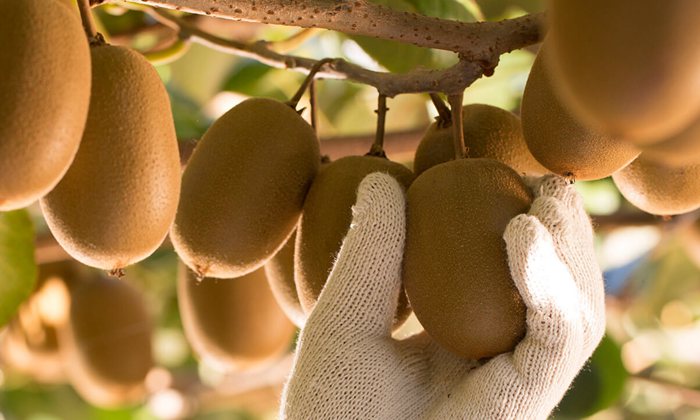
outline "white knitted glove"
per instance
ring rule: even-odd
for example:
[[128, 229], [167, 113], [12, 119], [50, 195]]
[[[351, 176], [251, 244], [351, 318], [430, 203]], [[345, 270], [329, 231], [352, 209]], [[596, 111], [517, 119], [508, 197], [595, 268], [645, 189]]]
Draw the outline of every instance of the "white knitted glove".
[[536, 197], [528, 215], [520, 215], [511, 220], [504, 234], [512, 276], [527, 306], [527, 334], [512, 353], [502, 354], [483, 364], [458, 358], [440, 347], [423, 333], [399, 342], [391, 338], [392, 322], [399, 294], [405, 233], [405, 202], [403, 190], [389, 175], [375, 173], [366, 177], [360, 186], [352, 224], [327, 283], [300, 336], [293, 368], [282, 398], [281, 419], [544, 419], [557, 404], [600, 340], [604, 331], [604, 293], [601, 273], [594, 258], [592, 229], [577, 192], [561, 177], [549, 176], [531, 182]]

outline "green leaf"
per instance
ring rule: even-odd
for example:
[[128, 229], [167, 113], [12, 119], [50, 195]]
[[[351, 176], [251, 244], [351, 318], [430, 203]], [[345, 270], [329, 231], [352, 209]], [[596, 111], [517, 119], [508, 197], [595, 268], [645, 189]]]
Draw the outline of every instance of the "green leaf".
[[474, 21], [475, 17], [470, 12], [460, 0], [442, 0], [438, 1], [434, 0], [406, 0], [412, 5], [413, 5], [418, 13], [428, 16], [454, 20], [467, 21]]
[[628, 374], [623, 364], [620, 354], [621, 350], [618, 344], [606, 336], [595, 351], [588, 365], [581, 371], [560, 403], [556, 414], [556, 418], [581, 418], [590, 416], [610, 406], [619, 399], [624, 389]]
[[0, 213], [0, 279], [0, 326], [5, 325], [15, 313], [22, 302], [28, 298], [34, 288], [37, 276], [37, 269], [34, 259], [34, 232], [32, 223], [26, 210]]

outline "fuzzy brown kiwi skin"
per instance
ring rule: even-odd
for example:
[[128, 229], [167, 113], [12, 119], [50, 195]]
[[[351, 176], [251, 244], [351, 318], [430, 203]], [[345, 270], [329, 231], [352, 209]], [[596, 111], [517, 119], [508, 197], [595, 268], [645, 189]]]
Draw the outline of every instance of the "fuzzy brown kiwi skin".
[[690, 0], [667, 2], [647, 2], [642, 8], [637, 0], [575, 0], [569, 1], [549, 0], [548, 5], [548, 41], [552, 54], [548, 57], [564, 98], [574, 112], [585, 124], [638, 145], [651, 144], [678, 132], [700, 114], [700, 51], [697, 47], [700, 29], [697, 23], [700, 18], [700, 3]]
[[524, 91], [521, 109], [523, 132], [527, 146], [534, 157], [545, 167], [554, 173], [579, 180], [592, 180], [605, 178], [628, 164], [638, 156], [641, 151], [635, 146], [582, 124], [572, 113], [568, 105], [560, 99], [560, 92], [554, 83], [546, 55], [549, 51], [543, 46], [534, 62]]
[[301, 306], [294, 279], [294, 256], [296, 237], [296, 230], [286, 242], [282, 248], [264, 266], [265, 273], [271, 290], [280, 307], [287, 316], [297, 327], [302, 328], [306, 320], [306, 315]]
[[[470, 104], [464, 106], [462, 110], [464, 139], [470, 158], [489, 158], [498, 160], [513, 168], [516, 172], [532, 176], [540, 176], [549, 172], [531, 154], [527, 147], [524, 139], [520, 120], [515, 114], [500, 108], [484, 104]], [[438, 120], [430, 126], [424, 135], [416, 151], [414, 161], [414, 171], [417, 176], [431, 167], [454, 159], [453, 131], [451, 125], [443, 127]]]
[[193, 272], [181, 263], [179, 267], [178, 280], [178, 301], [185, 333], [195, 352], [201, 357], [205, 357], [226, 369], [234, 370], [247, 369], [265, 366], [282, 355], [290, 348], [296, 329], [279, 307], [269, 287], [265, 273], [265, 269], [261, 268], [239, 278], [227, 279], [206, 278], [198, 280]]
[[154, 364], [151, 345], [153, 330], [152, 318], [140, 293], [124, 281], [98, 274], [93, 274], [71, 288], [71, 306], [68, 326], [60, 331], [59, 342], [64, 362], [69, 367], [69, 380], [81, 396], [91, 403], [103, 407], [117, 407], [140, 403], [146, 396], [145, 379]]
[[74, 12], [57, 0], [0, 0], [0, 64], [2, 68], [0, 82], [0, 211], [14, 210], [28, 205], [45, 195], [57, 184], [68, 169], [77, 152], [87, 116], [90, 96], [90, 57], [88, 44], [79, 19]]
[[[311, 312], [332, 268], [333, 263], [352, 222], [352, 207], [355, 203], [357, 188], [366, 175], [375, 172], [384, 172], [394, 176], [405, 189], [413, 182], [414, 174], [404, 166], [381, 157], [371, 156], [349, 156], [337, 160], [323, 167], [314, 181], [307, 196], [301, 220], [297, 230], [295, 257], [295, 278], [298, 296], [302, 307], [307, 314]], [[401, 292], [394, 328], [398, 328], [411, 313], [405, 295]]]
[[679, 167], [692, 165], [700, 162], [700, 121], [700, 117], [679, 133], [660, 142], [644, 147], [643, 148], [646, 158], [660, 164], [673, 167]]
[[320, 166], [320, 154], [317, 138], [312, 128], [287, 104], [266, 98], [253, 98], [245, 101], [231, 109], [212, 125], [199, 142], [183, 174], [182, 195], [175, 222], [171, 230], [171, 239], [180, 258], [193, 270], [206, 277], [227, 278], [239, 277], [260, 267], [282, 247], [298, 222], [306, 193]]
[[643, 153], [629, 165], [616, 173], [612, 177], [615, 184], [624, 197], [635, 206], [648, 213], [660, 215], [675, 215], [689, 212], [700, 207], [700, 164], [676, 167], [669, 166], [655, 162]]
[[71, 167], [55, 189], [41, 200], [43, 214], [52, 233], [64, 249], [74, 258], [87, 265], [106, 270], [116, 270], [146, 258], [162, 243], [175, 217], [180, 189], [180, 164], [178, 147], [168, 94], [155, 69], [141, 54], [127, 48], [108, 45], [91, 46], [93, 70], [92, 94], [88, 119], [79, 150]]
[[476, 360], [511, 351], [524, 335], [526, 326], [525, 306], [511, 277], [503, 237], [506, 226], [513, 217], [528, 211], [532, 201], [531, 193], [518, 174], [506, 165], [491, 159], [459, 159], [438, 165], [428, 170], [416, 179], [409, 189], [407, 197], [407, 234], [403, 265], [404, 286], [414, 312], [428, 334], [440, 344], [465, 359]]

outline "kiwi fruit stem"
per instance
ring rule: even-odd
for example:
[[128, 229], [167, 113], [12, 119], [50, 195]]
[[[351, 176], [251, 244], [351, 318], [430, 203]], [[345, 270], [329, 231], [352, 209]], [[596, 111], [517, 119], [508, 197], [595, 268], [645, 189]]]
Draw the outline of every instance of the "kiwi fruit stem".
[[463, 121], [462, 106], [464, 91], [454, 94], [448, 95], [448, 100], [451, 110], [451, 117], [453, 132], [453, 136], [455, 151], [455, 159], [462, 159], [468, 157], [468, 151], [465, 144], [463, 129]]
[[89, 0], [78, 0], [77, 3], [80, 13], [81, 19], [86, 35], [91, 43], [92, 44], [93, 40], [97, 38], [98, 34], [94, 20], [91, 11], [90, 7]]
[[314, 65], [310, 70], [307, 76], [300, 87], [291, 99], [286, 103], [291, 107], [296, 110], [298, 103], [305, 92], [313, 80], [317, 72], [325, 65], [330, 63], [335, 60], [332, 58], [325, 58], [318, 61]]
[[386, 154], [383, 147], [384, 141], [385, 128], [386, 114], [388, 110], [386, 103], [386, 96], [380, 93], [378, 96], [378, 108], [374, 111], [378, 114], [377, 125], [374, 142], [371, 147], [369, 152], [365, 155], [386, 158]]
[[446, 128], [451, 126], [452, 124], [451, 112], [449, 108], [442, 99], [437, 93], [432, 92], [428, 95], [430, 95], [431, 100], [436, 109], [438, 113], [438, 117], [436, 117], [436, 121], [439, 128]]
[[309, 91], [310, 113], [310, 123], [314, 131], [318, 135], [317, 107], [316, 92], [316, 80], [312, 79], [309, 85]]

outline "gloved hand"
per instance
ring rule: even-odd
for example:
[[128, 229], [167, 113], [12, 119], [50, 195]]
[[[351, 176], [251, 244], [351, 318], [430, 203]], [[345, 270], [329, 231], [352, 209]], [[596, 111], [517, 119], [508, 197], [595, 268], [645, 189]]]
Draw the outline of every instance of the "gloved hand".
[[403, 190], [394, 179], [387, 175], [376, 173], [366, 177], [360, 186], [350, 229], [325, 287], [300, 336], [293, 368], [282, 398], [281, 419], [544, 419], [558, 403], [601, 339], [605, 325], [603, 280], [594, 256], [592, 227], [577, 193], [562, 177], [550, 176], [530, 181], [536, 197], [530, 211], [511, 220], [504, 234], [512, 277], [527, 307], [527, 334], [512, 353], [502, 354], [483, 364], [458, 358], [440, 347], [424, 333], [399, 341], [391, 338], [392, 323], [400, 288], [402, 259], [405, 236], [405, 202]]

